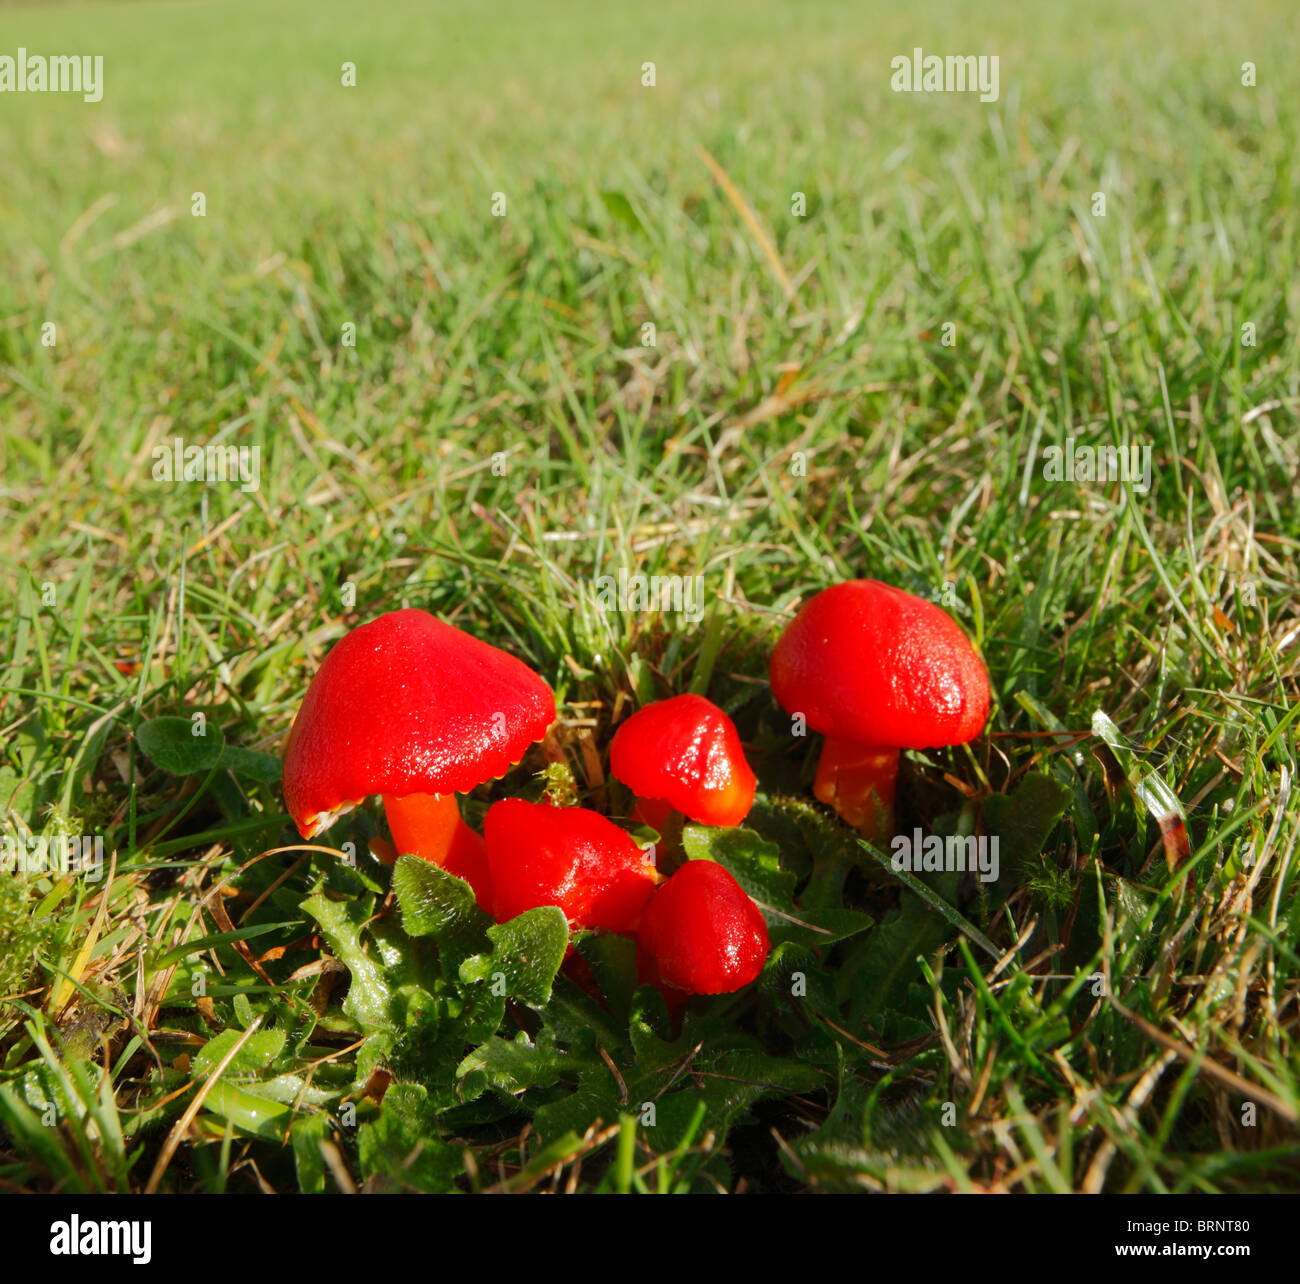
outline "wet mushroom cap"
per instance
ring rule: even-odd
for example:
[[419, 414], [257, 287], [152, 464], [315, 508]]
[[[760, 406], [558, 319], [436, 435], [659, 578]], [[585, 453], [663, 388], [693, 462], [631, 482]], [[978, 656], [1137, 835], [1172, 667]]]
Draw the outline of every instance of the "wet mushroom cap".
[[807, 601], [779, 639], [771, 659], [770, 676], [774, 696], [789, 713], [803, 713], [813, 730], [866, 744], [921, 749], [965, 743], [979, 734], [987, 718], [991, 694], [986, 669], [956, 622], [939, 607], [904, 591], [870, 579], [833, 585]]
[[625, 932], [635, 929], [642, 909], [656, 886], [656, 871], [632, 836], [602, 815], [588, 809], [506, 799], [493, 804], [485, 818], [484, 835], [493, 888], [493, 914], [501, 922], [531, 909], [551, 904], [560, 907], [573, 927]]
[[754, 801], [756, 779], [746, 760], [740, 738], [730, 718], [714, 704], [699, 695], [687, 694], [645, 705], [620, 726], [610, 746], [611, 773], [642, 798], [661, 799], [689, 818], [708, 825], [735, 826], [747, 815]]
[[310, 685], [288, 737], [284, 756], [283, 791], [288, 809], [304, 838], [313, 836], [370, 795], [446, 794], [466, 791], [507, 772], [531, 744], [542, 738], [555, 718], [554, 696], [547, 684], [521, 661], [419, 609], [391, 611], [349, 632], [330, 650]]
[[760, 976], [771, 945], [763, 914], [732, 875], [723, 866], [704, 859], [689, 861], [656, 890], [643, 912], [638, 937], [638, 957], [643, 978], [692, 994], [717, 994], [734, 992]]

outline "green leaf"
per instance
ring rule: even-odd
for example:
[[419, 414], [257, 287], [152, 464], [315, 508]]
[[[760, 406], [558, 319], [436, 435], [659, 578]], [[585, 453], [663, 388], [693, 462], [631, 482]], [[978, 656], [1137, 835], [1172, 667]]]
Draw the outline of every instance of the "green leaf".
[[[895, 869], [890, 858], [863, 839], [857, 839], [859, 848], [866, 853], [941, 917], [979, 946], [994, 959], [1001, 958], [1001, 953], [985, 934], [972, 924], [944, 898], [919, 877], [905, 869]], [[954, 880], [951, 885], [954, 897], [956, 884]]]
[[690, 859], [711, 859], [724, 866], [763, 911], [773, 945], [788, 940], [815, 947], [828, 946], [872, 927], [874, 920], [869, 914], [833, 906], [810, 908], [797, 905], [793, 897], [798, 876], [782, 868], [779, 848], [752, 830], [742, 827], [723, 829], [690, 825], [683, 827], [682, 845]]
[[32, 781], [22, 776], [7, 766], [0, 766], [0, 814], [14, 813], [26, 822], [30, 822], [32, 805], [35, 800], [35, 787]]
[[268, 1139], [280, 1140], [286, 1125], [293, 1116], [293, 1107], [260, 1095], [247, 1085], [236, 1085], [226, 1081], [223, 1075], [209, 1090], [204, 1100], [204, 1109], [227, 1121], [242, 1131]]
[[628, 937], [613, 933], [602, 932], [586, 934], [577, 942], [577, 950], [590, 967], [598, 989], [614, 1013], [624, 1021], [630, 1011], [632, 996], [638, 985], [636, 954], [636, 943]]
[[419, 1085], [394, 1083], [385, 1095], [379, 1120], [361, 1125], [358, 1137], [358, 1155], [368, 1188], [383, 1191], [416, 1191], [426, 1193], [446, 1193], [454, 1190], [456, 1181], [465, 1172], [462, 1153], [444, 1143], [439, 1136], [436, 1115], [428, 1100], [428, 1093]]
[[545, 906], [530, 910], [505, 923], [493, 925], [486, 933], [495, 947], [491, 953], [470, 957], [460, 968], [460, 979], [467, 984], [485, 982], [504, 986], [507, 995], [530, 1006], [541, 1008], [549, 1001], [554, 980], [569, 945], [568, 925], [563, 912], [556, 906]]
[[558, 1038], [572, 1047], [594, 1048], [597, 1041], [609, 1048], [616, 1048], [627, 1042], [626, 1018], [614, 1016], [562, 972], [557, 978], [546, 1012], [546, 1022], [555, 1031]]
[[607, 1124], [616, 1119], [622, 1109], [620, 1088], [608, 1066], [602, 1062], [583, 1068], [579, 1073], [577, 1086], [573, 1092], [539, 1107], [533, 1115], [534, 1130], [544, 1145], [573, 1132], [580, 1134], [599, 1120]]
[[[932, 912], [925, 902], [905, 891], [899, 909], [890, 913], [844, 962], [840, 976], [840, 991], [848, 990], [851, 1002], [849, 1028], [855, 1031], [864, 1019], [873, 1017], [889, 1008], [909, 982], [920, 977], [917, 958], [935, 951], [947, 938], [947, 928], [942, 917]], [[954, 889], [960, 875], [954, 873], [941, 876], [940, 883]]]
[[629, 1023], [629, 1038], [638, 1061], [643, 1061], [661, 1054], [666, 1047], [670, 1054], [680, 1048], [680, 1042], [670, 1043], [671, 1022], [666, 1002], [659, 989], [650, 985], [642, 985], [634, 994]]
[[340, 902], [332, 901], [318, 893], [303, 901], [302, 908], [316, 920], [335, 957], [346, 965], [351, 975], [351, 982], [342, 1010], [367, 1030], [394, 1028], [391, 987], [383, 969], [366, 951], [360, 940], [360, 934], [372, 911], [371, 897]]
[[[778, 849], [775, 844], [767, 842], [753, 831], [742, 827], [724, 829], [687, 825], [682, 830], [682, 846], [689, 858], [714, 860], [728, 870], [751, 898], [767, 906], [787, 912], [794, 912], [793, 896], [796, 876], [781, 869]], [[780, 919], [768, 913], [769, 924], [776, 925]]]
[[510, 1191], [527, 1189], [558, 1165], [562, 1164], [582, 1148], [583, 1138], [578, 1132], [570, 1131], [544, 1145], [542, 1149], [529, 1159], [525, 1167], [506, 1181], [503, 1189]]
[[399, 856], [394, 868], [392, 886], [401, 912], [403, 929], [411, 937], [431, 936], [459, 959], [485, 946], [492, 919], [477, 906], [472, 888], [468, 883], [443, 869], [411, 855]]
[[606, 190], [601, 192], [601, 199], [606, 209], [619, 223], [633, 231], [644, 232], [645, 228], [625, 194], [616, 190]]
[[456, 1074], [462, 1081], [462, 1097], [467, 1101], [475, 1099], [488, 1086], [508, 1094], [517, 1095], [532, 1087], [548, 1087], [554, 1085], [571, 1066], [568, 1054], [557, 1048], [553, 1034], [543, 1026], [535, 1044], [523, 1030], [512, 1041], [495, 1036], [462, 1060]]
[[1092, 717], [1092, 730], [1110, 749], [1118, 762], [1133, 793], [1160, 829], [1170, 868], [1174, 867], [1190, 853], [1187, 836], [1187, 816], [1181, 802], [1161, 776], [1153, 769], [1148, 769], [1125, 743], [1117, 726], [1103, 711], [1097, 710]]
[[1054, 827], [1068, 808], [1070, 801], [1070, 791], [1065, 785], [1045, 774], [1033, 773], [1023, 778], [1013, 795], [993, 794], [985, 799], [982, 806], [983, 826], [988, 835], [997, 837], [999, 845], [1000, 881], [1009, 875], [1008, 891], [1032, 869]]
[[813, 1092], [827, 1086], [827, 1075], [819, 1069], [795, 1060], [775, 1057], [756, 1051], [738, 1049], [725, 1052], [700, 1072], [713, 1108], [730, 1122], [759, 1100], [775, 1096], [790, 1096]]
[[[768, 1001], [781, 1013], [786, 1013], [807, 1005], [838, 1021], [833, 970], [825, 965], [808, 947], [795, 942], [783, 942], [772, 949], [759, 980], [760, 990]], [[795, 973], [801, 974], [801, 981], [796, 986]], [[796, 996], [796, 989], [803, 991]], [[815, 1030], [820, 1028], [814, 1023]]]
[[[283, 1050], [286, 1040], [285, 1032], [277, 1029], [255, 1030], [223, 1072], [223, 1078], [236, 1079], [242, 1074], [255, 1076], [270, 1066]], [[229, 1029], [211, 1039], [194, 1055], [191, 1066], [191, 1074], [195, 1081], [206, 1077], [246, 1032], [236, 1029]]]
[[790, 941], [818, 948], [826, 947], [871, 929], [876, 921], [871, 915], [859, 911], [832, 907], [812, 909], [800, 906], [793, 911], [798, 922], [782, 920], [772, 927], [770, 934], [773, 944]]
[[325, 1114], [300, 1115], [291, 1126], [290, 1133], [294, 1154], [299, 1191], [305, 1194], [319, 1194], [325, 1192], [325, 1163], [319, 1144], [328, 1137], [328, 1120]]
[[141, 750], [157, 767], [174, 775], [181, 776], [209, 772], [221, 761], [225, 738], [218, 724], [210, 720], [205, 721], [203, 735], [194, 735], [195, 724], [183, 717], [161, 717], [141, 724], [136, 728], [135, 739]]
[[282, 762], [279, 756], [226, 744], [219, 763], [235, 775], [261, 782], [274, 784], [281, 780], [282, 772]]
[[85, 1193], [94, 1188], [79, 1171], [79, 1166], [60, 1143], [62, 1132], [44, 1125], [41, 1114], [31, 1108], [10, 1084], [0, 1085], [0, 1125], [9, 1145], [22, 1155], [30, 1156], [58, 1181], [59, 1190], [71, 1193]]

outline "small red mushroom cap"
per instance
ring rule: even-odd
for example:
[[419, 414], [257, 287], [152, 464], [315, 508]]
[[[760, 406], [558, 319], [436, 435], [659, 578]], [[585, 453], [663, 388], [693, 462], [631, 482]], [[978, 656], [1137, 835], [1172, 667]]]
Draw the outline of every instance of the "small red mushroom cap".
[[759, 977], [771, 946], [763, 914], [726, 869], [712, 860], [690, 860], [657, 889], [644, 909], [638, 936], [638, 954], [643, 976], [656, 983], [693, 994], [720, 994], [738, 990]]
[[634, 931], [643, 908], [655, 887], [658, 874], [632, 836], [602, 815], [588, 809], [529, 803], [520, 799], [505, 799], [494, 804], [485, 815], [484, 834], [493, 895], [493, 915], [502, 922], [539, 906], [554, 905], [562, 909], [571, 926], [621, 932]]
[[642, 798], [663, 800], [691, 819], [707, 825], [732, 826], [739, 824], [753, 805], [757, 781], [745, 758], [739, 735], [730, 718], [710, 701], [696, 694], [686, 694], [645, 705], [619, 727], [610, 746], [611, 773]]
[[987, 671], [957, 623], [938, 606], [904, 591], [873, 580], [855, 580], [831, 586], [808, 600], [781, 636], [771, 657], [770, 676], [774, 696], [787, 711], [804, 713], [809, 725], [821, 733], [865, 744], [918, 749], [965, 743], [979, 734], [988, 716], [990, 693]]
[[467, 791], [506, 772], [545, 733], [555, 718], [554, 696], [546, 683], [520, 660], [415, 608], [389, 612], [348, 632], [328, 653], [309, 687], [289, 735], [284, 756], [283, 791], [288, 809], [303, 836], [310, 837], [332, 824], [337, 816], [371, 795], [444, 794]]

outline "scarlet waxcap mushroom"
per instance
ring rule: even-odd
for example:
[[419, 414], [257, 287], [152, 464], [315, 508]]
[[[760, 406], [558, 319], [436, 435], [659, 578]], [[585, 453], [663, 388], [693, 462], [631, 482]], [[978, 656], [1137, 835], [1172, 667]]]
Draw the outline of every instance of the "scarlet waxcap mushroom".
[[727, 870], [711, 860], [689, 860], [654, 892], [643, 912], [637, 938], [641, 974], [653, 983], [694, 994], [721, 994], [738, 990], [759, 977], [771, 945], [763, 914]]
[[755, 796], [756, 779], [747, 762], [738, 733], [730, 718], [712, 702], [696, 694], [686, 694], [645, 705], [618, 728], [610, 747], [611, 773], [643, 799], [659, 800], [693, 820], [707, 825], [735, 826], [748, 814]]
[[803, 713], [808, 725], [826, 736], [814, 787], [815, 795], [870, 838], [880, 838], [891, 828], [899, 748], [923, 749], [965, 743], [979, 734], [988, 716], [990, 692], [987, 670], [954, 620], [936, 605], [897, 588], [872, 580], [855, 580], [832, 586], [807, 601], [781, 636], [771, 657], [770, 674], [773, 695], [790, 713]]
[[632, 836], [602, 815], [587, 809], [507, 799], [495, 803], [486, 814], [484, 830], [493, 897], [492, 913], [501, 922], [531, 909], [552, 904], [562, 909], [572, 927], [624, 932], [633, 931], [659, 877]]
[[284, 755], [283, 790], [288, 809], [304, 838], [313, 837], [372, 794], [382, 794], [398, 853], [413, 853], [471, 880], [487, 874], [481, 839], [462, 822], [454, 795], [505, 773], [545, 733], [555, 718], [554, 696], [546, 683], [520, 660], [418, 609], [389, 612], [349, 632], [327, 654], [309, 687], [289, 735]]

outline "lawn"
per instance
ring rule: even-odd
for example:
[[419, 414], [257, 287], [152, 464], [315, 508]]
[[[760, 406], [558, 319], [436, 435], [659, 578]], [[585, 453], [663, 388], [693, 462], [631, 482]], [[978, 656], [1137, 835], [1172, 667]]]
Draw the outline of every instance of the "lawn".
[[[1017, 5], [384, 3], [142, 3], [0, 7], [0, 52], [102, 54], [104, 96], [0, 93], [0, 792], [7, 853], [70, 835], [102, 840], [103, 875], [25, 868], [0, 873], [0, 1188], [47, 1191], [1300, 1191], [1300, 412], [1297, 26], [1287, 4]], [[630, 796], [609, 774], [609, 738], [636, 706], [685, 691], [707, 695], [735, 720], [760, 786], [740, 830], [688, 829], [687, 854], [721, 861], [764, 906], [774, 948], [757, 983], [674, 1011], [635, 975], [623, 937], [553, 935], [554, 919], [487, 927], [451, 880], [408, 857], [393, 870], [367, 852], [385, 822], [371, 803], [306, 845], [287, 816], [278, 773], [285, 736], [322, 657], [351, 628], [401, 606], [418, 606], [524, 659], [554, 688], [560, 720], [508, 775], [462, 798], [471, 826], [503, 796], [573, 800], [627, 824]], [[969, 746], [904, 754], [899, 830], [998, 837], [1000, 877], [900, 872], [811, 795], [820, 736], [797, 736], [767, 683], [770, 651], [799, 604], [827, 584], [880, 579], [943, 606], [985, 659], [993, 694], [988, 726]], [[999, 94], [893, 92], [891, 59], [913, 52], [999, 57]], [[701, 611], [609, 608], [600, 576], [699, 576]], [[177, 449], [243, 449], [247, 480], [178, 480]], [[1126, 477], [1088, 475], [1105, 446], [1142, 465]], [[556, 966], [569, 943], [589, 965], [600, 999]]]

